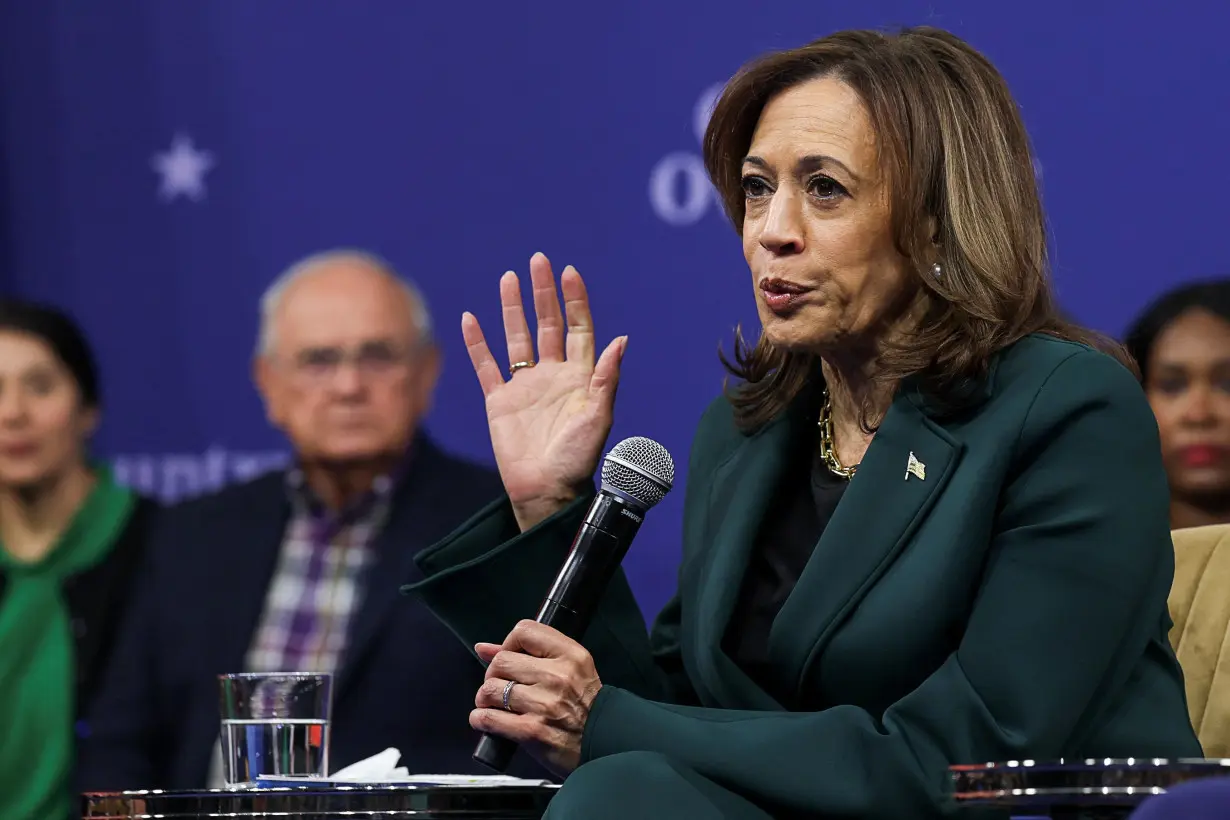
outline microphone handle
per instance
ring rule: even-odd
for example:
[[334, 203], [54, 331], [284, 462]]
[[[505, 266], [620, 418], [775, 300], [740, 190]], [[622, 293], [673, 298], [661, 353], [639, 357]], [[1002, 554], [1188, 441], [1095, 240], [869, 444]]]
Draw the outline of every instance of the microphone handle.
[[518, 747], [516, 743], [502, 736], [483, 733], [473, 753], [473, 759], [499, 774], [506, 772]]
[[[642, 516], [633, 510], [622, 500], [606, 493], [600, 493], [595, 500], [573, 543], [573, 547], [535, 617], [536, 621], [553, 627], [568, 637], [579, 641], [586, 630], [608, 582], [620, 564], [642, 520]], [[483, 733], [472, 756], [478, 762], [498, 773], [506, 772], [519, 744], [501, 736]]]

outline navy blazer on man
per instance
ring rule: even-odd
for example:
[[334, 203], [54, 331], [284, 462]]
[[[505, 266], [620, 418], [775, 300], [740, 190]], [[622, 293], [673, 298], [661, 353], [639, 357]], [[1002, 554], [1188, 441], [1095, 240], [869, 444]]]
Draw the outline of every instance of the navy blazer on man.
[[[204, 787], [219, 729], [217, 674], [244, 670], [244, 659], [262, 614], [291, 507], [283, 473], [275, 473], [166, 510], [155, 527], [139, 588], [102, 690], [87, 721], [80, 744], [79, 777], [83, 790]], [[413, 772], [481, 772], [470, 756], [477, 738], [467, 722], [484, 671], [476, 658], [419, 602], [398, 595], [399, 585], [422, 577], [413, 560], [418, 551], [438, 541], [502, 491], [494, 471], [450, 456], [420, 434], [394, 496], [385, 530], [373, 541], [375, 555], [335, 681], [330, 769], [335, 769], [394, 746], [403, 751], [402, 763]]]

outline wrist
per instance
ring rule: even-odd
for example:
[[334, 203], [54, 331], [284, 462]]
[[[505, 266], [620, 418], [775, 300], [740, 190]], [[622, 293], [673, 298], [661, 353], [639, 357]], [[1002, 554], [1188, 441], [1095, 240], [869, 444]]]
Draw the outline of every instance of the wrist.
[[536, 526], [543, 521], [553, 516], [568, 506], [579, 497], [579, 493], [573, 492], [560, 492], [547, 497], [540, 497], [519, 502], [512, 502], [513, 511], [519, 530], [523, 533]]

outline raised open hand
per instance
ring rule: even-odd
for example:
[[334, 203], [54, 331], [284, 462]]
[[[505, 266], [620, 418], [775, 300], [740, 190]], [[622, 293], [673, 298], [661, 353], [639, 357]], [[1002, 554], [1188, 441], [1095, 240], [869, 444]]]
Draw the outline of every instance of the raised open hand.
[[595, 363], [595, 338], [587, 293], [580, 274], [569, 265], [560, 276], [565, 308], [562, 315], [550, 261], [540, 252], [531, 259], [530, 270], [537, 329], [537, 360], [523, 307], [518, 276], [510, 271], [500, 279], [500, 293], [509, 364], [516, 369], [506, 381], [475, 317], [467, 311], [462, 318], [462, 330], [469, 355], [484, 394], [491, 438], [498, 469], [522, 532], [572, 502], [592, 478], [611, 427], [620, 364], [627, 342], [626, 335], [610, 342]]

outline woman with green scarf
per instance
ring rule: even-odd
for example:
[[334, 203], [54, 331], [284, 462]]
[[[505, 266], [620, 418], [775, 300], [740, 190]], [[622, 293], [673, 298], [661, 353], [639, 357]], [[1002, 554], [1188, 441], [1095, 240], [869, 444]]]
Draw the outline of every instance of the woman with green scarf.
[[7, 820], [53, 820], [78, 816], [79, 799], [72, 792], [75, 740], [89, 728], [78, 722], [100, 682], [130, 591], [154, 505], [117, 485], [106, 467], [88, 460], [87, 444], [99, 421], [99, 387], [94, 358], [81, 332], [69, 317], [44, 306], [0, 299], [0, 818]]

